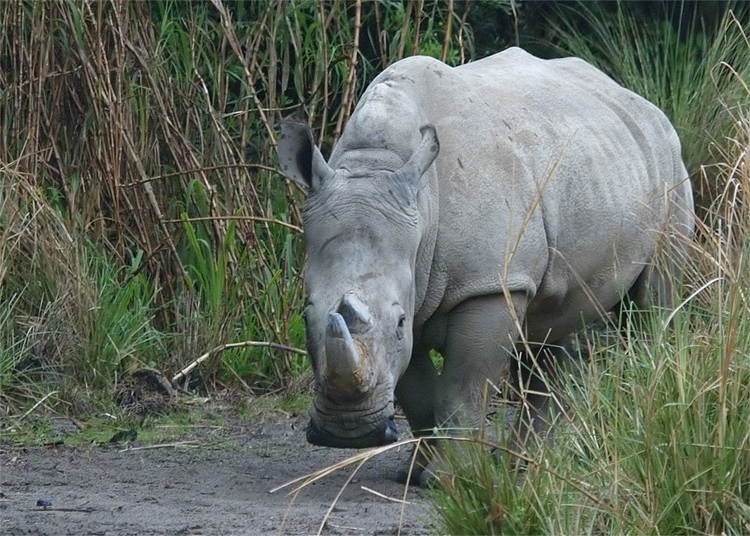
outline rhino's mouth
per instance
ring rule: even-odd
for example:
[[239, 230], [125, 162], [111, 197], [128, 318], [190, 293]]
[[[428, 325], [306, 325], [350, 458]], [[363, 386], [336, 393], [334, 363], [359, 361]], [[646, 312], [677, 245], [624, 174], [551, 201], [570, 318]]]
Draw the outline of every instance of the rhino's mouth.
[[335, 448], [365, 448], [386, 445], [398, 441], [398, 433], [395, 424], [394, 417], [391, 416], [385, 420], [383, 425], [380, 429], [376, 429], [364, 435], [353, 437], [340, 437], [318, 426], [314, 419], [311, 419], [307, 427], [306, 433], [307, 441], [314, 445]]
[[[368, 415], [353, 416], [339, 413], [327, 414], [314, 407], [310, 411], [310, 419], [306, 431], [306, 437], [308, 442], [314, 445], [335, 448], [365, 448], [385, 445], [398, 441], [398, 434], [392, 410], [388, 412], [383, 410], [376, 411]], [[323, 422], [320, 417], [324, 417]]]

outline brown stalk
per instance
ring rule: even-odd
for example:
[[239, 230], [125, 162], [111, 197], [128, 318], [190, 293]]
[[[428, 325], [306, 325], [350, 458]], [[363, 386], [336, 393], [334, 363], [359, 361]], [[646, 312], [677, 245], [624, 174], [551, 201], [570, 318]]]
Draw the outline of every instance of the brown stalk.
[[[221, 0], [211, 0], [211, 2], [220, 14], [223, 28], [226, 36], [233, 51], [240, 59], [246, 60], [246, 58], [242, 53], [241, 47], [239, 41], [232, 25], [231, 17], [225, 8]], [[266, 129], [269, 138], [272, 144], [275, 144], [275, 133], [265, 113], [254, 86], [254, 77], [248, 65], [249, 61], [243, 61], [243, 66], [247, 84], [259, 115]]]
[[467, 21], [469, 10], [471, 4], [471, 0], [465, 0], [464, 7], [464, 11], [462, 15], [461, 24], [459, 28], [458, 39], [460, 54], [460, 63], [461, 65], [465, 64], [466, 59], [465, 54], [465, 46], [463, 36], [464, 29], [467, 25]]
[[446, 60], [451, 37], [451, 33], [453, 14], [453, 0], [448, 0], [448, 7], [446, 29], [444, 39], [441, 59], [444, 63]]
[[386, 47], [386, 35], [381, 28], [381, 16], [379, 2], [374, 2], [376, 29], [376, 37], [378, 45], [380, 59], [378, 63], [381, 70], [387, 68]]
[[[411, 18], [411, 14], [413, 9], [414, 0], [408, 0], [406, 4], [406, 8], [403, 25], [401, 29], [399, 46], [398, 53], [396, 60], [404, 59], [405, 46], [409, 22]], [[418, 28], [414, 30], [418, 33]]]
[[172, 219], [164, 220], [165, 223], [179, 223], [199, 221], [211, 221], [215, 220], [228, 221], [255, 221], [280, 225], [300, 234], [303, 234], [303, 229], [298, 226], [276, 219], [258, 216], [234, 216], [225, 215], [221, 216], [193, 217], [182, 219]]
[[324, 24], [321, 30], [323, 57], [322, 65], [319, 66], [323, 73], [323, 103], [320, 134], [318, 140], [318, 148], [320, 149], [325, 136], [325, 132], [327, 124], [329, 101], [329, 67], [328, 44], [327, 36], [330, 19], [326, 19], [324, 9], [324, 1], [319, 2], [321, 21]]
[[175, 172], [149, 177], [146, 179], [139, 179], [127, 184], [123, 185], [123, 189], [133, 188], [144, 184], [148, 182], [154, 182], [174, 178], [180, 178], [194, 174], [200, 171], [209, 171], [209, 172], [235, 169], [252, 170], [262, 170], [276, 172], [276, 168], [267, 165], [250, 163], [246, 164], [232, 163], [220, 164], [209, 166], [204, 166], [201, 168], [192, 168]]
[[[261, 31], [256, 31], [252, 37], [251, 44], [248, 48], [248, 54], [250, 58], [254, 58], [258, 57], [260, 48], [265, 32]], [[245, 118], [250, 116], [250, 104], [247, 99], [243, 99], [244, 105], [241, 117]], [[247, 139], [248, 129], [244, 128], [243, 127], [240, 147], [246, 147], [248, 143]], [[266, 23], [270, 10], [264, 10], [263, 16], [258, 27], [262, 29], [266, 27]], [[250, 72], [252, 75], [257, 64], [255, 62], [251, 66], [251, 70]]]
[[420, 29], [423, 12], [424, 0], [417, 0], [417, 7], [415, 17], [415, 23], [414, 38], [412, 48], [412, 55], [415, 55], [419, 53], [419, 47]]
[[[125, 142], [125, 146], [140, 176], [147, 199], [154, 213], [172, 254], [183, 278], [187, 277], [187, 272], [180, 258], [173, 238], [167, 225], [163, 222], [164, 218], [156, 195], [150, 183], [146, 180], [148, 175], [130, 137], [127, 132], [123, 132], [123, 138]], [[163, 131], [168, 140], [172, 140], [170, 133], [177, 130], [170, 119], [170, 113], [159, 89], [159, 84], [154, 78], [149, 68], [148, 62], [139, 49], [131, 41], [126, 41], [125, 45], [139, 62], [151, 85], [155, 89], [153, 93], [160, 108], [164, 126], [167, 127]], [[194, 167], [199, 167], [196, 161]]]
[[344, 122], [348, 119], [353, 98], [355, 83], [356, 68], [359, 52], [359, 43], [361, 23], [361, 14], [362, 4], [361, 0], [356, 0], [355, 5], [354, 35], [353, 37], [352, 50], [349, 62], [348, 76], [346, 86], [342, 100], [341, 108], [334, 132], [334, 144], [339, 138], [342, 131]]
[[308, 355], [305, 351], [284, 345], [262, 341], [243, 341], [236, 343], [230, 343], [222, 344], [203, 354], [182, 369], [172, 377], [171, 381], [174, 385], [181, 380], [186, 379], [191, 372], [199, 365], [206, 360], [219, 354], [225, 350], [233, 348], [252, 347], [261, 347], [272, 348], [294, 353], [301, 355]]
[[[227, 147], [232, 147], [233, 144], [223, 124], [217, 117], [218, 114], [213, 107], [207, 86], [201, 75], [196, 68], [193, 68], [193, 74], [199, 82], [199, 86], [202, 92], [204, 98], [205, 108], [207, 110], [216, 134], [220, 137], [222, 142], [219, 146], [225, 151], [224, 160], [232, 161], [231, 155], [226, 150]], [[208, 179], [205, 166], [199, 168], [204, 187], [206, 192], [210, 192], [209, 201], [209, 205], [212, 216], [218, 216], [221, 212], [218, 207], [215, 193], [215, 189]], [[210, 220], [213, 223], [216, 241], [220, 244], [227, 231], [227, 229], [217, 217]], [[238, 263], [236, 257], [232, 251], [227, 250], [229, 268], [236, 268]], [[197, 58], [194, 47], [195, 39], [191, 44], [191, 53], [194, 58]], [[192, 63], [197, 64], [196, 59]]]

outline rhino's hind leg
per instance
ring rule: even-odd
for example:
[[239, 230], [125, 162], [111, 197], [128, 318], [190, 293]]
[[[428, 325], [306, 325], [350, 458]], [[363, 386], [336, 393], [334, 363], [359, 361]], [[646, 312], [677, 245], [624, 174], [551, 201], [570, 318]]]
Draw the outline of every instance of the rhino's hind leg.
[[[693, 214], [682, 209], [672, 215], [674, 220], [669, 225], [664, 235], [660, 237], [654, 254], [628, 292], [627, 298], [639, 308], [645, 310], [654, 306], [666, 309], [672, 309], [678, 302], [682, 287], [685, 266], [689, 264], [692, 256]], [[693, 203], [688, 203], [683, 199], [675, 207]]]
[[673, 304], [676, 293], [674, 275], [671, 271], [651, 264], [647, 264], [630, 289], [625, 297], [619, 305], [620, 308], [628, 307], [631, 302], [636, 305], [639, 310], [647, 310], [654, 306], [664, 308], [670, 308]]
[[581, 374], [581, 368], [587, 359], [569, 345], [561, 345], [555, 344], [531, 349], [536, 353], [527, 356], [525, 348], [520, 350], [520, 354], [511, 367], [510, 386], [520, 403], [511, 439], [511, 449], [524, 454], [531, 440], [545, 441], [552, 430], [552, 424], [558, 414], [566, 410], [563, 391], [562, 379], [564, 375], [570, 373]]

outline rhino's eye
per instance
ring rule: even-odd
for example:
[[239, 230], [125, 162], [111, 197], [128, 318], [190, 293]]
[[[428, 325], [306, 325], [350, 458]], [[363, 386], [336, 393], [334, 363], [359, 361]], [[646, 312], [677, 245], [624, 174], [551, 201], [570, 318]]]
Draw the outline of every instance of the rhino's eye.
[[402, 314], [399, 318], [398, 322], [398, 326], [397, 335], [398, 339], [402, 339], [403, 337], [406, 318], [405, 314]]

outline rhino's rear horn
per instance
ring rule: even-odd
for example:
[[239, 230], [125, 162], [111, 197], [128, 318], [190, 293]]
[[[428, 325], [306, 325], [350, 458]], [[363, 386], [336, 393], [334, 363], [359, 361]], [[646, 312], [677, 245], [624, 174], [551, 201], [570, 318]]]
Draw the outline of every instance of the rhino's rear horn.
[[336, 312], [342, 316], [346, 325], [351, 333], [362, 333], [368, 330], [373, 325], [372, 317], [367, 306], [362, 302], [352, 293], [347, 293], [342, 298]]

